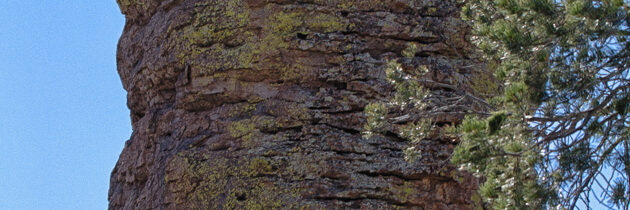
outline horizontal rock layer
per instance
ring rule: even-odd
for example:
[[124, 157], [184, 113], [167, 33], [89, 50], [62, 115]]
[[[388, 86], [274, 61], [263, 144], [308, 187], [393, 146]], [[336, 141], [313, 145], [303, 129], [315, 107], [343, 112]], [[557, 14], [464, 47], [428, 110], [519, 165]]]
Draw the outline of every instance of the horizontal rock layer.
[[[134, 131], [112, 173], [109, 197], [110, 209], [263, 209], [283, 208], [330, 209], [346, 208], [379, 209], [403, 208], [420, 209], [472, 209], [480, 205], [476, 196], [477, 180], [454, 169], [447, 160], [455, 143], [438, 137], [421, 143], [422, 157], [413, 163], [405, 162], [403, 152], [410, 143], [394, 134], [381, 135], [368, 139], [361, 136], [365, 119], [363, 109], [369, 102], [386, 101], [392, 96], [392, 87], [385, 79], [384, 69], [388, 60], [396, 59], [412, 72], [416, 66], [427, 66], [429, 73], [426, 77], [437, 82], [460, 85], [462, 78], [476, 76], [468, 67], [476, 65], [471, 46], [466, 40], [468, 27], [459, 17], [459, 5], [454, 0], [131, 0], [117, 0], [128, 20], [118, 47], [118, 71], [127, 93]], [[437, 124], [458, 123], [462, 115], [452, 109], [437, 112], [449, 102], [438, 101], [456, 93], [449, 89], [432, 88], [433, 106], [426, 110]], [[401, 52], [412, 43], [419, 47], [414, 56], [405, 58]]]

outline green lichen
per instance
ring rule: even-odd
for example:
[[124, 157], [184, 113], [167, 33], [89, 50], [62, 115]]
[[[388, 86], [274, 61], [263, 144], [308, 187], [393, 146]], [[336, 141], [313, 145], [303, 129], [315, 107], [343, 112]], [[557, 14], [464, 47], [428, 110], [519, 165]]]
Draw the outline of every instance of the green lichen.
[[[182, 30], [183, 38], [186, 46], [178, 56], [181, 64], [194, 64], [199, 66], [203, 74], [213, 74], [220, 71], [238, 69], [272, 69], [277, 70], [281, 79], [287, 81], [293, 81], [302, 78], [306, 67], [295, 63], [288, 65], [277, 60], [281, 49], [286, 49], [292, 45], [291, 40], [295, 38], [295, 34], [299, 32], [308, 33], [304, 30], [310, 30], [323, 33], [328, 33], [336, 31], [342, 31], [348, 29], [352, 25], [334, 15], [322, 14], [312, 17], [307, 13], [303, 11], [281, 12], [273, 13], [265, 18], [262, 30], [255, 33], [248, 28], [249, 20], [249, 11], [242, 1], [213, 1], [197, 4], [198, 10], [192, 24]], [[207, 62], [202, 58], [210, 58], [213, 62]]]
[[474, 193], [471, 198], [472, 204], [471, 203], [470, 209], [478, 210], [482, 210], [484, 209], [484, 205], [481, 197], [478, 193]]
[[280, 72], [281, 73], [280, 77], [285, 81], [296, 81], [303, 77], [302, 73], [306, 70], [304, 66], [297, 63], [292, 63], [294, 64], [291, 64], [287, 67], [281, 67]]
[[250, 163], [249, 167], [250, 171], [255, 171], [260, 174], [265, 174], [272, 173], [273, 168], [270, 163], [266, 160], [262, 158], [254, 158]]
[[338, 5], [337, 7], [344, 10], [347, 10], [354, 6], [353, 2], [349, 1], [345, 1], [347, 2], [343, 2], [339, 4]]
[[434, 16], [437, 15], [437, 10], [438, 12], [437, 8], [433, 7], [429, 8], [428, 8], [426, 12], [426, 15], [430, 16]]
[[247, 102], [247, 103], [252, 104], [256, 104], [264, 101], [265, 99], [260, 97], [254, 96], [256, 97], [249, 98]]
[[132, 1], [130, 0], [117, 0], [122, 9], [124, 10], [132, 4]]
[[388, 4], [388, 2], [386, 1], [379, 1], [357, 0], [350, 1], [346, 0], [333, 0], [335, 1], [327, 0], [319, 0], [330, 4], [336, 5], [336, 7], [342, 10], [371, 10], [378, 9], [382, 8]]
[[245, 140], [243, 141], [248, 141], [252, 139], [254, 135], [255, 129], [255, 125], [252, 119], [247, 119], [245, 120], [244, 120], [233, 122], [228, 126], [228, 130], [231, 136], [235, 138], [239, 138]]
[[333, 32], [344, 31], [348, 29], [348, 27], [354, 26], [345, 22], [338, 17], [334, 15], [326, 14], [321, 14], [311, 18], [307, 19], [307, 27], [314, 31], [328, 33]]
[[242, 28], [246, 26], [249, 18], [249, 12], [243, 4], [243, 2], [234, 0], [232, 1], [211, 1], [196, 4], [197, 8], [202, 8], [197, 10], [195, 20], [193, 24], [193, 28], [186, 28], [190, 31], [186, 31], [186, 37], [190, 44], [222, 43], [232, 38], [236, 33], [244, 31]]
[[304, 13], [298, 12], [284, 13], [286, 12], [280, 12], [271, 16], [269, 19], [267, 29], [272, 33], [276, 35], [286, 35], [294, 31], [303, 24]]
[[184, 159], [186, 170], [181, 183], [186, 186], [185, 191], [186, 208], [193, 209], [266, 209], [295, 208], [298, 206], [286, 205], [288, 201], [299, 199], [301, 191], [289, 186], [281, 186], [274, 184], [272, 179], [268, 176], [277, 176], [278, 170], [274, 170], [273, 161], [259, 157], [249, 160], [247, 158], [229, 159], [212, 159], [209, 157], [200, 159], [197, 154], [193, 154], [186, 152], [178, 154], [178, 158]]
[[122, 13], [127, 14], [128, 11], [130, 7], [140, 8], [145, 11], [148, 10], [149, 6], [144, 1], [140, 0], [117, 0], [118, 3], [121, 9]]
[[280, 122], [273, 117], [269, 116], [252, 116], [251, 118], [230, 123], [228, 127], [228, 131], [231, 136], [238, 139], [242, 141], [243, 146], [250, 148], [257, 146], [257, 145], [262, 142], [256, 141], [261, 137], [264, 132], [268, 133], [272, 132], [276, 132], [280, 127], [284, 127], [287, 125]]
[[403, 197], [401, 197], [405, 200], [410, 196], [414, 195], [418, 192], [417, 191], [416, 187], [412, 185], [409, 181], [405, 181], [404, 185], [401, 187], [403, 187], [402, 191], [403, 193]]
[[249, 102], [245, 103], [238, 104], [230, 111], [229, 116], [230, 117], [236, 117], [249, 115], [254, 111], [256, 110], [257, 106], [257, 102], [255, 103], [250, 103]]
[[500, 86], [499, 82], [497, 82], [495, 78], [490, 74], [478, 74], [473, 77], [471, 77], [472, 79], [469, 83], [470, 86], [474, 93], [478, 95], [485, 96], [495, 96], [499, 94]]
[[[249, 11], [243, 1], [237, 0], [227, 1], [215, 0], [202, 2], [195, 5], [195, 15], [190, 25], [180, 30], [177, 34], [184, 43], [184, 47], [178, 56], [181, 63], [194, 62], [193, 60], [201, 55], [211, 53], [218, 53], [223, 55], [215, 57], [222, 58], [227, 58], [234, 57], [235, 52], [225, 52], [224, 46], [215, 46], [216, 43], [241, 42], [246, 40], [239, 40], [239, 35], [245, 34], [249, 18]], [[236, 62], [231, 62], [228, 60], [222, 60], [226, 62], [215, 62], [218, 66], [208, 66], [212, 70], [220, 69], [226, 67], [234, 67]]]
[[403, 181], [405, 182], [400, 185], [394, 185], [392, 191], [392, 195], [394, 198], [402, 203], [405, 203], [415, 196], [416, 196], [421, 193], [417, 186], [414, 183], [414, 181]]
[[311, 119], [311, 116], [308, 109], [306, 107], [298, 105], [293, 105], [295, 106], [289, 106], [286, 111], [288, 116], [292, 116], [294, 119], [298, 120], [302, 120], [302, 121]]

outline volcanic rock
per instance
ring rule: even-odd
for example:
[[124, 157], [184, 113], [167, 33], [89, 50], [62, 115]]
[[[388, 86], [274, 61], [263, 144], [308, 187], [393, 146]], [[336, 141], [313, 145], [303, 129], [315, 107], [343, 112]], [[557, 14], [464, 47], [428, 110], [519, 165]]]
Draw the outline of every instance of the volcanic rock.
[[[469, 174], [457, 171], [447, 160], [456, 142], [438, 136], [421, 144], [422, 157], [412, 162], [405, 161], [403, 151], [410, 142], [392, 133], [367, 138], [361, 137], [365, 120], [364, 107], [371, 102], [388, 101], [393, 95], [392, 85], [384, 78], [387, 61], [396, 60], [409, 70], [416, 66], [427, 66], [427, 77], [433, 81], [466, 87], [462, 79], [476, 76], [470, 66], [478, 65], [472, 45], [468, 42], [469, 26], [459, 18], [460, 6], [457, 0], [117, 0], [122, 12], [126, 15], [126, 24], [118, 46], [118, 72], [127, 93], [133, 131], [111, 175], [109, 209], [444, 209], [474, 209], [483, 206], [477, 194], [478, 180]], [[439, 124], [459, 123], [463, 116], [459, 110], [433, 112], [432, 119]], [[441, 107], [450, 105], [439, 100], [456, 93], [448, 89], [432, 88], [432, 95]], [[414, 55], [405, 57], [402, 52], [413, 44], [418, 47]]]

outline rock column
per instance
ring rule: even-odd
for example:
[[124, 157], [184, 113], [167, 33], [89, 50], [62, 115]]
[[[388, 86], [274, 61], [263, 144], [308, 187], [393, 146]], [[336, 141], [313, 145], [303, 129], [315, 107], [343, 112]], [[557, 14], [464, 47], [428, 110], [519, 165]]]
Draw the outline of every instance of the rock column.
[[[459, 17], [459, 4], [453, 0], [117, 0], [127, 20], [118, 48], [118, 70], [124, 87], [128, 92], [128, 106], [131, 112], [133, 131], [112, 173], [109, 197], [109, 209], [438, 209], [473, 209], [481, 206], [476, 192], [477, 180], [454, 169], [447, 160], [456, 143], [438, 138], [423, 142], [421, 158], [414, 162], [405, 161], [403, 151], [410, 143], [394, 134], [364, 139], [361, 134], [365, 121], [364, 108], [369, 102], [386, 101], [392, 96], [392, 86], [384, 79], [387, 60], [397, 60], [407, 68], [427, 66], [431, 80], [451, 84], [461, 81], [453, 78], [474, 75], [468, 67], [476, 64], [467, 36], [469, 28]], [[462, 113], [443, 111], [432, 116], [437, 124], [457, 123]], [[402, 52], [411, 44], [418, 46], [414, 55], [405, 58]], [[431, 89], [437, 98], [451, 94], [449, 90]]]

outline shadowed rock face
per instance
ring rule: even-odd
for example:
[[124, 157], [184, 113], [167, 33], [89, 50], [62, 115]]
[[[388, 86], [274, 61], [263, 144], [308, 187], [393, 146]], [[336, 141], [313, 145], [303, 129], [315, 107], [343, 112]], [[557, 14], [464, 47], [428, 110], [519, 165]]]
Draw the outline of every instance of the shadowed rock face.
[[[364, 122], [363, 108], [370, 102], [388, 100], [393, 90], [384, 78], [387, 59], [398, 59], [407, 70], [420, 65], [428, 66], [430, 79], [466, 88], [461, 79], [475, 75], [466, 67], [476, 64], [466, 38], [468, 27], [459, 18], [459, 7], [454, 0], [117, 0], [128, 21], [118, 47], [118, 71], [127, 93], [134, 131], [112, 173], [109, 200], [111, 209], [260, 209], [287, 208], [326, 209], [349, 208], [376, 209], [406, 208], [421, 209], [471, 209], [481, 206], [476, 196], [477, 180], [454, 169], [447, 160], [454, 145], [453, 141], [437, 137], [422, 143], [422, 157], [413, 163], [406, 162], [402, 151], [409, 143], [393, 134], [366, 139], [360, 137]], [[460, 122], [462, 115], [455, 109], [439, 109], [450, 104], [439, 100], [455, 93], [435, 88], [430, 96], [437, 100], [426, 110], [437, 124]], [[418, 44], [418, 51], [413, 58], [405, 58], [400, 54], [410, 43]]]

